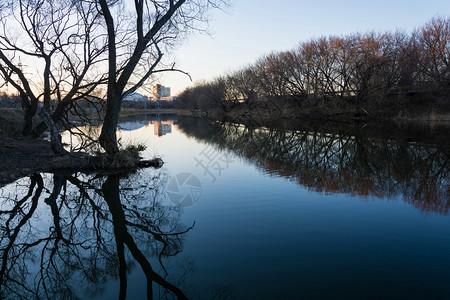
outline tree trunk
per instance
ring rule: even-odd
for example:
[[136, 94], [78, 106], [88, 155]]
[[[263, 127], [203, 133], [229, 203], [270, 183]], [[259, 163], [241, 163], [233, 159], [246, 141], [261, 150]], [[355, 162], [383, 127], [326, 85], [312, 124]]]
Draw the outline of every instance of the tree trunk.
[[[167, 24], [176, 12], [187, 0], [168, 1], [169, 6], [167, 11], [157, 17], [154, 23], [148, 31], [144, 32], [144, 22], [143, 18], [144, 14], [144, 1], [135, 1], [136, 7], [136, 31], [137, 37], [135, 46], [128, 61], [125, 65], [117, 79], [117, 69], [116, 29], [114, 23], [114, 19], [111, 14], [109, 1], [105, 0], [99, 0], [101, 11], [107, 27], [108, 47], [108, 79], [107, 102], [107, 109], [104, 122], [99, 140], [100, 144], [108, 154], [113, 154], [119, 152], [116, 133], [122, 98], [122, 95], [130, 78], [139, 62], [145, 50], [149, 48], [152, 40], [159, 52], [159, 49], [154, 40], [154, 36], [158, 36], [163, 27]], [[153, 72], [153, 68], [158, 64], [161, 54], [149, 70], [147, 77]], [[143, 84], [143, 81], [139, 81], [138, 85]]]
[[102, 129], [101, 134], [99, 138], [100, 144], [105, 150], [109, 154], [116, 154], [119, 150], [116, 133], [118, 124], [118, 120], [120, 112], [121, 106], [121, 96], [116, 95], [112, 94], [113, 95], [108, 95], [107, 102], [107, 109]]
[[31, 109], [27, 107], [24, 110], [24, 121], [22, 130], [22, 134], [25, 136], [30, 136], [32, 133], [33, 124], [32, 119], [34, 115], [31, 111]]
[[24, 111], [24, 122], [22, 130], [22, 134], [25, 136], [30, 136], [32, 133], [33, 128], [33, 124], [32, 119], [36, 113], [37, 109], [37, 104], [32, 102], [30, 104], [30, 101], [27, 95], [23, 93], [21, 93], [21, 97], [22, 107]]
[[64, 155], [69, 153], [64, 149], [62, 145], [61, 136], [59, 133], [53, 120], [49, 114], [45, 109], [42, 109], [40, 113], [40, 114], [44, 119], [50, 132], [51, 140], [51, 145], [53, 150], [55, 154], [60, 155]]
[[51, 91], [50, 86], [50, 71], [51, 61], [50, 56], [46, 55], [45, 56], [45, 60], [44, 79], [44, 101], [43, 105], [45, 110], [50, 113], [50, 95]]
[[[68, 100], [69, 101], [63, 101], [59, 102], [57, 106], [51, 116], [52, 119], [54, 123], [58, 123], [64, 116], [66, 113], [66, 107], [72, 102]], [[33, 129], [33, 133], [34, 137], [38, 137], [43, 134], [48, 127], [46, 121], [44, 121], [40, 123]]]

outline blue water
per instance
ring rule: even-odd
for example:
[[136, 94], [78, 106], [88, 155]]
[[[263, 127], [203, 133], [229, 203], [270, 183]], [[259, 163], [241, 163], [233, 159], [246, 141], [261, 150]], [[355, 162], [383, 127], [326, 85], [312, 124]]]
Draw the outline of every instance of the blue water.
[[[230, 151], [217, 151], [230, 157], [233, 161], [220, 175], [216, 174], [216, 180], [197, 165], [194, 158], [211, 145], [189, 139], [174, 126], [172, 134], [148, 140], [149, 149], [155, 148], [165, 161], [165, 167], [171, 176], [184, 172], [192, 173], [202, 181], [202, 196], [196, 204], [185, 208], [181, 220], [186, 225], [196, 222], [195, 228], [187, 234], [182, 255], [191, 258], [195, 265], [195, 272], [189, 276], [189, 282], [198, 289], [209, 284], [213, 286], [228, 286], [235, 297], [245, 299], [305, 298], [362, 299], [450, 299], [450, 217], [432, 212], [424, 212], [404, 202], [401, 195], [393, 198], [368, 196], [362, 197], [336, 193], [327, 194], [315, 192], [288, 179], [271, 175]], [[147, 155], [152, 155], [153, 151], [147, 151]], [[143, 132], [140, 136], [148, 136]]]
[[[418, 205], [405, 194], [416, 173], [408, 173], [404, 182], [396, 176], [393, 185], [404, 192], [380, 194], [379, 189], [370, 186], [367, 194], [345, 188], [322, 188], [299, 184], [298, 175], [283, 174], [258, 163], [249, 155], [244, 155], [229, 145], [220, 147], [207, 139], [189, 135], [175, 122], [167, 134], [156, 136], [154, 125], [149, 123], [142, 127], [130, 125], [131, 130], [120, 132], [123, 143], [145, 143], [147, 148], [143, 154], [145, 158], [159, 156], [165, 161], [161, 170], [143, 169], [131, 177], [132, 185], [141, 186], [135, 190], [125, 189], [121, 193], [138, 194], [135, 198], [122, 198], [122, 203], [128, 207], [151, 202], [153, 189], [147, 189], [156, 173], [165, 178], [156, 199], [168, 210], [162, 215], [172, 215], [170, 208], [176, 201], [167, 194], [168, 182], [179, 174], [185, 173], [197, 178], [200, 183], [193, 203], [178, 208], [178, 215], [172, 218], [185, 229], [195, 224], [192, 229], [182, 235], [180, 251], [172, 256], [162, 258], [167, 274], [160, 266], [157, 256], [162, 247], [151, 248], [155, 243], [138, 230], [129, 229], [131, 234], [156, 271], [183, 291], [189, 298], [200, 299], [450, 299], [450, 218], [448, 214], [449, 174], [444, 172], [438, 184], [440, 188], [439, 209], [426, 209], [426, 205]], [[129, 264], [127, 299], [146, 299], [147, 284], [143, 271], [125, 250]], [[110, 275], [101, 284], [101, 293], [89, 298], [98, 299], [118, 299], [119, 277]], [[174, 298], [173, 294], [166, 294], [158, 284], [153, 283], [154, 298]], [[178, 193], [189, 194], [189, 187], [182, 186]], [[199, 164], [200, 159], [205, 164], [210, 162], [208, 170]], [[169, 220], [160, 227], [170, 228]], [[85, 298], [86, 294], [79, 292], [78, 296]], [[133, 213], [126, 214], [133, 221]], [[13, 184], [3, 190], [12, 190]], [[128, 179], [121, 180], [122, 187]], [[448, 171], [448, 162], [443, 165]]]

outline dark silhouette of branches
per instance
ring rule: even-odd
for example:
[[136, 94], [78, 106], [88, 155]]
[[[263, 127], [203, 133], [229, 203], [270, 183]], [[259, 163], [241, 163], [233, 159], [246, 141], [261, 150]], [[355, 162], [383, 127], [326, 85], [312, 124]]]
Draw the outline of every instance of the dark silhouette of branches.
[[[220, 149], [232, 152], [246, 159], [260, 168], [266, 173], [291, 179], [317, 192], [332, 193], [344, 193], [352, 195], [382, 197], [393, 197], [402, 196], [405, 201], [425, 212], [430, 211], [447, 215], [450, 207], [448, 185], [450, 151], [447, 144], [417, 142], [397, 141], [387, 138], [373, 137], [373, 132], [355, 127], [328, 126], [301, 122], [291, 125], [295, 130], [282, 128], [279, 123], [272, 126], [266, 124], [258, 126], [247, 122], [238, 123], [234, 121], [213, 122], [197, 118], [180, 118], [178, 127], [187, 134]], [[379, 128], [375, 128], [374, 132], [379, 132]]]
[[[116, 5], [103, 0], [98, 0], [98, 8], [104, 19], [108, 40], [108, 78], [106, 100], [107, 104], [104, 122], [100, 136], [100, 143], [107, 153], [116, 153], [118, 149], [116, 130], [123, 97], [139, 88], [152, 74], [164, 71], [180, 71], [173, 67], [157, 69], [163, 55], [160, 44], [169, 45], [180, 34], [190, 31], [200, 22], [205, 20], [205, 11], [209, 8], [218, 6], [222, 1], [187, 1], [183, 0], [173, 1], [134, 1], [134, 9], [130, 10], [136, 18], [132, 20], [133, 28], [120, 32], [116, 31], [116, 27], [122, 13]], [[149, 67], [140, 70], [140, 62], [145, 61], [149, 56], [152, 62]], [[126, 44], [130, 50], [123, 52], [124, 42], [120, 40], [124, 36], [128, 37]], [[133, 80], [134, 73], [142, 71], [139, 79]]]
[[[182, 236], [192, 229], [181, 226], [177, 221], [179, 214], [170, 212], [173, 207], [160, 205], [163, 183], [156, 172], [154, 186], [150, 183], [132, 192], [131, 186], [134, 181], [125, 175], [93, 176], [78, 174], [55, 174], [44, 179], [39, 175], [32, 175], [29, 180], [23, 179], [17, 183], [17, 189], [11, 194], [1, 191], [2, 210], [0, 216], [4, 225], [0, 230], [1, 259], [0, 280], [0, 293], [15, 293], [22, 298], [76, 298], [82, 296], [80, 292], [85, 291], [87, 296], [101, 294], [108, 279], [119, 275], [120, 283], [119, 299], [125, 299], [128, 273], [135, 262], [141, 267], [147, 279], [147, 298], [154, 298], [153, 285], [156, 284], [169, 293], [181, 299], [186, 299], [185, 293], [167, 279], [170, 272], [164, 265], [161, 258], [165, 256], [174, 256], [181, 252], [183, 241]], [[164, 275], [159, 274], [149, 261], [151, 256], [158, 256]], [[42, 202], [37, 202], [46, 185], [51, 186], [48, 197]], [[44, 213], [49, 215], [48, 221], [38, 225], [36, 216]], [[148, 191], [156, 191], [155, 199], [145, 199], [149, 196]], [[15, 195], [23, 190], [24, 196], [18, 200]]]
[[[59, 122], [74, 101], [89, 97], [95, 93], [96, 88], [104, 84], [106, 78], [99, 71], [104, 60], [106, 48], [105, 39], [102, 33], [100, 16], [95, 8], [95, 4], [81, 1], [22, 1], [6, 1], [8, 5], [2, 10], [2, 29], [0, 33], [0, 71], [7, 82], [20, 92], [22, 99], [22, 105], [25, 109], [23, 134], [28, 135], [33, 134], [38, 137], [46, 128], [46, 124], [42, 122], [33, 126], [33, 117], [37, 111], [39, 101], [43, 102], [44, 108], [47, 112], [52, 114], [52, 118], [55, 123]], [[40, 69], [39, 73], [35, 74], [34, 69]], [[36, 64], [30, 69], [32, 63]]]

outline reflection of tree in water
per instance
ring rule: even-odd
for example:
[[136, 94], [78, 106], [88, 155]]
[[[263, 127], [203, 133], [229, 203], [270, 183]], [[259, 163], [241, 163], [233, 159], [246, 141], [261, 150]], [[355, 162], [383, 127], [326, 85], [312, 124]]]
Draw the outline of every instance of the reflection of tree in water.
[[335, 193], [343, 193], [362, 196], [391, 197], [402, 195], [405, 200], [423, 211], [431, 211], [447, 214], [450, 206], [449, 160], [450, 156], [448, 145], [406, 142], [372, 137], [362, 130], [319, 129], [312, 127], [304, 126], [299, 130], [290, 130], [253, 126], [249, 124], [209, 121], [205, 119], [184, 118], [179, 120], [179, 128], [189, 135], [212, 144], [221, 149], [228, 149], [241, 156], [258, 166], [265, 172], [290, 179], [318, 192]]
[[[160, 297], [166, 295], [174, 295], [179, 298], [185, 298], [184, 294], [175, 284], [181, 284], [180, 279], [169, 278], [169, 272], [165, 265], [165, 257], [174, 256], [182, 250], [183, 236], [190, 228], [185, 228], [179, 224], [180, 209], [165, 204], [161, 199], [162, 188], [167, 180], [162, 170], [155, 170], [153, 176], [141, 176], [139, 180], [116, 175], [102, 176], [70, 175], [32, 175], [29, 180], [24, 179], [15, 184], [0, 190], [1, 209], [0, 214], [1, 221], [0, 236], [1, 241], [0, 298], [65, 298], [87, 298], [102, 294], [106, 286], [108, 280], [119, 277], [120, 285], [120, 299], [125, 299], [127, 286], [127, 274], [137, 263], [142, 269], [147, 282], [147, 296], [151, 299], [155, 293]], [[50, 193], [42, 202], [43, 195], [46, 190]], [[159, 288], [153, 292], [154, 282]], [[189, 272], [189, 264], [183, 267]], [[152, 256], [155, 263], [149, 263]], [[186, 273], [176, 275], [182, 278]], [[46, 189], [52, 185], [51, 192]], [[145, 182], [141, 178], [148, 178]]]

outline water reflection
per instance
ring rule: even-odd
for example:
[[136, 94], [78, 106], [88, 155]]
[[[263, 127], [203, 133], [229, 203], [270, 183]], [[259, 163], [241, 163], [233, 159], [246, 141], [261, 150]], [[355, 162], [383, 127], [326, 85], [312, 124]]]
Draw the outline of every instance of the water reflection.
[[[153, 174], [146, 174], [97, 176], [78, 174], [36, 174], [21, 180], [0, 190], [1, 246], [0, 298], [20, 298], [27, 299], [36, 298], [55, 299], [90, 298], [102, 295], [107, 286], [108, 281], [118, 278], [120, 287], [118, 291], [119, 299], [124, 299], [131, 291], [127, 291], [128, 274], [138, 266], [145, 275], [147, 299], [164, 297], [173, 295], [181, 299], [186, 298], [184, 293], [180, 288], [187, 273], [192, 271], [192, 265], [184, 260], [182, 266], [176, 266], [175, 271], [166, 265], [167, 258], [172, 257], [181, 252], [185, 235], [192, 227], [187, 228], [179, 223], [181, 209], [161, 200], [162, 187], [167, 183], [167, 175], [161, 170], [152, 170]], [[143, 296], [146, 291], [139, 291], [138, 295]]]
[[[154, 129], [154, 135], [161, 137], [169, 133], [172, 133], [172, 125], [176, 123], [176, 114], [145, 114], [134, 116], [129, 116], [122, 118], [118, 126], [119, 131], [132, 133], [134, 131], [147, 128], [153, 125]], [[94, 153], [103, 150], [98, 146], [98, 141], [101, 131], [101, 126], [97, 124], [92, 126], [81, 126], [67, 130], [62, 135], [63, 143], [68, 144], [67, 151], [82, 151]], [[119, 137], [119, 143], [122, 142]]]
[[148, 126], [150, 122], [147, 120], [134, 120], [130, 121], [122, 122], [119, 124], [119, 129], [122, 130], [129, 131], [133, 131]]
[[147, 127], [151, 124], [155, 125], [154, 126], [154, 134], [160, 137], [172, 132], [172, 126], [174, 123], [175, 115], [169, 114], [150, 114], [146, 115], [141, 115], [125, 118], [127, 119], [119, 124], [119, 130], [132, 131], [145, 127]]
[[[380, 298], [387, 289], [400, 297], [424, 298], [447, 294], [448, 264], [448, 219], [433, 215], [426, 219], [409, 209], [388, 205], [380, 207], [363, 204], [350, 211], [352, 200], [347, 197], [314, 197], [288, 183], [248, 172], [249, 164], [237, 162], [219, 182], [204, 180], [204, 200], [184, 212], [164, 195], [170, 178], [183, 168], [198, 166], [197, 153], [235, 153], [270, 176], [284, 177], [317, 192], [382, 197], [399, 197], [422, 210], [448, 214], [449, 198], [449, 156], [448, 137], [441, 133], [434, 135], [416, 131], [409, 133], [387, 130], [372, 131], [369, 126], [345, 127], [322, 124], [275, 124], [262, 126], [256, 122], [217, 121], [197, 118], [180, 118], [172, 133], [159, 140], [150, 127], [137, 134], [165, 143], [168, 165], [173, 169], [143, 170], [134, 174], [36, 174], [0, 189], [0, 298], [57, 298], [105, 299], [118, 298], [161, 298], [230, 299], [235, 292], [243, 298], [294, 298], [301, 294], [308, 298], [321, 297], [355, 299], [370, 298], [366, 291], [374, 291], [371, 298]], [[248, 187], [248, 182], [262, 181], [268, 187]], [[192, 164], [175, 165], [192, 154]], [[197, 143], [177, 133], [178, 129], [202, 143]], [[184, 145], [181, 157], [177, 145]], [[198, 225], [192, 230], [194, 219]]]
[[171, 120], [162, 121], [159, 119], [153, 123], [154, 125], [154, 134], [159, 137], [160, 137], [172, 132], [172, 127], [173, 121]]
[[[351, 195], [383, 197], [391, 198], [399, 196], [422, 211], [431, 211], [443, 214], [448, 214], [450, 203], [450, 153], [447, 135], [436, 134], [436, 139], [431, 140], [430, 134], [402, 132], [395, 136], [398, 131], [382, 128], [375, 128], [375, 132], [366, 126], [352, 127], [328, 126], [309, 123], [287, 124], [291, 127], [287, 129], [280, 126], [268, 127], [247, 121], [243, 122], [218, 121], [196, 118], [180, 118], [178, 126], [184, 133], [222, 149], [230, 150], [254, 164], [266, 173], [288, 178], [314, 191], [328, 193], [343, 193]], [[389, 137], [383, 136], [389, 133]]]

